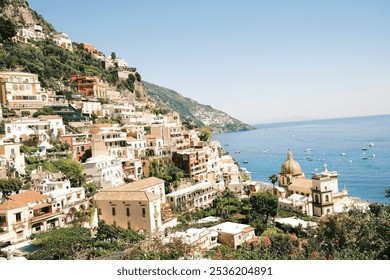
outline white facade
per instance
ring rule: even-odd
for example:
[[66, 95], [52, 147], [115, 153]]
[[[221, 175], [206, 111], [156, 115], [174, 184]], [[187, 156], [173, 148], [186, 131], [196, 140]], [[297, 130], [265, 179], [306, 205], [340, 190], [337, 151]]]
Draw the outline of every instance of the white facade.
[[99, 156], [95, 157], [90, 157], [83, 165], [86, 176], [91, 178], [96, 185], [100, 188], [105, 189], [113, 187], [122, 185], [124, 184], [123, 177], [123, 171], [121, 162], [113, 156]]
[[163, 242], [167, 243], [172, 242], [176, 239], [181, 239], [183, 242], [192, 246], [192, 258], [197, 259], [202, 258], [202, 253], [203, 253], [218, 245], [217, 238], [219, 233], [215, 230], [206, 228], [191, 228], [183, 232], [176, 232], [169, 235], [163, 238]]
[[100, 102], [83, 102], [82, 112], [83, 114], [87, 114], [91, 115], [93, 113], [98, 114], [99, 110], [100, 112], [102, 108], [102, 106]]
[[197, 209], [210, 206], [216, 194], [216, 190], [214, 187], [213, 183], [209, 182], [203, 182], [198, 184], [175, 191], [170, 193], [166, 195], [167, 201], [171, 206], [175, 210], [179, 211], [183, 211]]
[[38, 136], [39, 141], [46, 141], [50, 139], [54, 139], [61, 135], [66, 133], [62, 118], [58, 116], [41, 116], [41, 119], [34, 119], [24, 118], [13, 121], [5, 124], [6, 135], [5, 136], [6, 139], [14, 139], [16, 143], [24, 140], [32, 135]]
[[249, 225], [230, 222], [227, 222], [208, 228], [218, 231], [218, 242], [222, 244], [226, 245], [235, 249], [243, 243], [252, 241], [256, 236], [253, 228]]
[[85, 196], [83, 188], [75, 188], [73, 189], [63, 189], [50, 192], [43, 194], [33, 191], [29, 191], [10, 196], [8, 200], [0, 204], [0, 243], [15, 243], [29, 238], [32, 234], [46, 231], [56, 227], [64, 227], [74, 219], [74, 215], [77, 211], [88, 208], [89, 203]]
[[61, 32], [53, 35], [53, 41], [59, 46], [70, 51], [73, 51], [72, 41], [69, 38], [68, 34]]

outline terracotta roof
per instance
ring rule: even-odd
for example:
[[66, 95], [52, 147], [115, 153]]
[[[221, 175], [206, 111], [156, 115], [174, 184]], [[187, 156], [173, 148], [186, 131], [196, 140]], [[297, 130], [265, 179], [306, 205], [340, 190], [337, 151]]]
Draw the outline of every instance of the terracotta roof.
[[0, 210], [8, 210], [15, 209], [23, 207], [24, 207], [28, 206], [24, 203], [19, 202], [11, 200], [7, 200], [1, 204], [0, 205]]
[[249, 232], [254, 230], [254, 228], [249, 226], [249, 227], [244, 228], [242, 231], [245, 232]]
[[116, 187], [114, 187], [107, 190], [109, 191], [139, 191], [144, 190], [148, 188], [165, 182], [165, 181], [155, 177], [150, 177], [148, 178], [147, 178], [123, 185]]
[[146, 191], [102, 191], [94, 195], [94, 200], [97, 201], [112, 201], [110, 200], [117, 201], [151, 201], [158, 200], [160, 196], [158, 196]]
[[29, 191], [18, 194], [12, 195], [8, 198], [11, 200], [25, 204], [42, 200], [48, 199], [49, 197], [38, 192], [34, 191]]

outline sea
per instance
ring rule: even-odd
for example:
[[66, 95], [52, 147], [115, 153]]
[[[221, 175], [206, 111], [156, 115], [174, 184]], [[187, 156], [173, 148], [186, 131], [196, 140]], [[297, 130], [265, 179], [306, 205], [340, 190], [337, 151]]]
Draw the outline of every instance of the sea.
[[345, 187], [351, 197], [356, 197], [366, 201], [389, 204], [390, 198], [386, 198], [386, 189], [390, 188], [390, 115], [381, 115], [347, 118], [304, 121], [263, 124], [255, 125], [255, 130], [240, 132], [213, 134], [212, 139], [220, 142], [223, 149], [228, 152], [242, 167], [246, 168], [251, 172], [252, 180], [269, 182], [268, 177], [274, 174], [278, 174], [283, 163], [287, 158], [288, 149], [293, 153], [293, 157], [301, 166], [306, 178], [310, 178], [314, 174], [323, 171], [325, 167], [330, 171], [337, 171], [339, 175], [338, 180], [340, 191]]

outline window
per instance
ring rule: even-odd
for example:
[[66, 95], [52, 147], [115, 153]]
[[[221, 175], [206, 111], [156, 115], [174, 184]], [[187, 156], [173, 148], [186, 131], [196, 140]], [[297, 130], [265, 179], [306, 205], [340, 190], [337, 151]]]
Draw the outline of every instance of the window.
[[112, 207], [112, 215], [115, 216], [116, 214], [116, 208], [114, 207]]
[[328, 196], [327, 194], [325, 198], [326, 202], [329, 202], [329, 194]]
[[98, 215], [102, 215], [102, 213], [101, 208], [98, 208]]
[[9, 127], [7, 127], [7, 133], [11, 133], [11, 128]]
[[145, 217], [146, 215], [146, 209], [144, 208], [142, 208], [142, 216]]
[[130, 214], [130, 209], [128, 206], [126, 209], [126, 216], [128, 216], [129, 218]]
[[13, 147], [11, 150], [11, 155], [14, 155], [15, 153], [15, 149]]
[[81, 146], [81, 151], [84, 152], [85, 150], [85, 146]]
[[15, 214], [16, 222], [20, 222], [21, 220], [21, 213], [17, 213]]
[[80, 153], [80, 147], [77, 147], [76, 149], [77, 153]]
[[131, 222], [127, 222], [127, 227], [130, 231], [131, 227]]

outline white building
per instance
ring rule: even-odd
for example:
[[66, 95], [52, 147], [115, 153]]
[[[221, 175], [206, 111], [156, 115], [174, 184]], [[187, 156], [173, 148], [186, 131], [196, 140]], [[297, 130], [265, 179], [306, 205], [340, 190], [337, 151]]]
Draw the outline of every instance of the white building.
[[89, 203], [85, 196], [83, 188], [75, 188], [73, 189], [65, 189], [53, 191], [44, 194], [34, 191], [28, 191], [18, 194], [11, 195], [6, 201], [0, 204], [0, 244], [14, 243], [25, 240], [35, 233], [43, 232], [56, 227], [64, 227], [74, 219], [74, 214], [78, 211], [88, 209]]
[[203, 182], [198, 184], [175, 191], [170, 193], [166, 195], [168, 202], [171, 206], [174, 211], [188, 211], [207, 207], [211, 205], [214, 198], [216, 194], [216, 190], [214, 187], [213, 183], [209, 182]]
[[231, 247], [235, 249], [242, 244], [246, 242], [250, 242], [256, 239], [254, 228], [249, 225], [230, 222], [225, 222], [209, 228], [218, 231], [218, 242], [227, 246]]
[[90, 102], [83, 101], [82, 113], [85, 114], [92, 115], [90, 114], [94, 113], [98, 115], [101, 112], [102, 108], [102, 106], [100, 102], [94, 102], [88, 101]]
[[105, 189], [122, 185], [124, 184], [123, 178], [123, 174], [122, 163], [113, 156], [99, 156], [95, 157], [91, 157], [83, 164], [85, 173], [88, 178], [92, 179], [93, 183], [94, 183], [100, 188]]
[[61, 117], [57, 116], [48, 116], [42, 116], [38, 119], [26, 118], [18, 119], [5, 124], [6, 135], [5, 136], [6, 139], [14, 139], [16, 143], [23, 141], [29, 138], [30, 136], [37, 137], [39, 141], [43, 142], [52, 139], [56, 139], [60, 135], [66, 134], [65, 126]]
[[163, 238], [163, 242], [167, 243], [172, 242], [176, 239], [181, 239], [185, 243], [191, 245], [192, 249], [191, 254], [192, 259], [198, 259], [202, 258], [203, 253], [218, 245], [217, 239], [218, 235], [217, 231], [213, 229], [203, 228], [190, 228], [183, 232], [176, 232], [169, 235]]
[[60, 32], [53, 35], [53, 41], [59, 46], [70, 51], [73, 51], [72, 41], [69, 38], [68, 34], [61, 32]]

